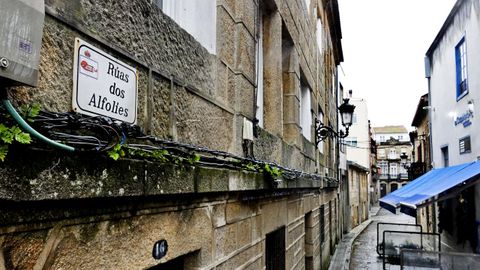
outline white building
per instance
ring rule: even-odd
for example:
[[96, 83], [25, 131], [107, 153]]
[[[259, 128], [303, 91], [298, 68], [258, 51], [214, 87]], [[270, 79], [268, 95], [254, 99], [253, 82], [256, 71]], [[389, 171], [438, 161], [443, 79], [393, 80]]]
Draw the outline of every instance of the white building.
[[[429, 108], [432, 164], [434, 168], [450, 167], [474, 161], [480, 158], [480, 121], [476, 104], [480, 104], [480, 0], [458, 0], [443, 25], [426, 54], [425, 63], [425, 70], [429, 88]], [[442, 239], [458, 251], [479, 252], [480, 239], [478, 234], [480, 215], [480, 197], [480, 185], [470, 186], [479, 180], [479, 173], [470, 182], [443, 192], [451, 197], [438, 199], [438, 225], [442, 232]], [[446, 180], [453, 181], [462, 177], [456, 174]], [[476, 237], [476, 241], [471, 241]]]
[[349, 103], [355, 105], [355, 110], [353, 114], [352, 125], [349, 130], [349, 136], [345, 139], [345, 143], [347, 147], [347, 159], [356, 163], [366, 168], [370, 168], [370, 145], [369, 128], [368, 115], [367, 104], [365, 100], [360, 98], [351, 98]]
[[427, 52], [426, 59], [426, 76], [429, 82], [429, 91], [432, 143], [432, 159], [434, 169], [473, 161], [480, 157], [480, 120], [475, 109], [475, 103], [480, 104], [480, 42], [479, 1], [466, 0], [457, 2], [440, 31]]
[[408, 130], [403, 126], [385, 126], [381, 127], [374, 127], [374, 138], [377, 143], [380, 143], [385, 142], [391, 138], [393, 138], [401, 142], [405, 142], [409, 141], [409, 137]]

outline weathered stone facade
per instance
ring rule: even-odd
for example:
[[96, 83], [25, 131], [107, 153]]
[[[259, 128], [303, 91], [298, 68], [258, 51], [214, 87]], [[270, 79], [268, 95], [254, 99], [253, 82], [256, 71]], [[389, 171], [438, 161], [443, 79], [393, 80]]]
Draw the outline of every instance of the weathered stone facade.
[[[267, 234], [285, 228], [284, 243], [285, 269], [326, 269], [340, 234], [337, 186], [323, 183], [325, 171], [331, 179], [336, 177], [338, 164], [338, 148], [333, 140], [327, 140], [321, 153], [316, 147], [314, 139], [302, 137], [299, 115], [301, 82], [312, 89], [311, 111], [315, 118], [321, 109], [325, 116], [323, 122], [337, 128], [335, 76], [336, 67], [342, 60], [340, 25], [336, 1], [311, 1], [309, 8], [303, 0], [240, 1], [216, 0], [217, 30], [216, 55], [210, 53], [150, 0], [120, 1], [93, 1], [47, 0], [38, 88], [10, 87], [9, 98], [17, 106], [39, 102], [43, 109], [55, 112], [71, 111], [74, 39], [81, 38], [138, 70], [138, 125], [146, 133], [160, 138], [244, 156], [243, 123], [245, 118], [254, 123], [257, 81], [256, 60], [259, 10], [263, 10], [264, 52], [264, 124], [253, 141], [253, 153], [255, 158], [307, 173], [309, 177], [300, 175], [297, 179], [280, 181], [276, 187], [261, 173], [191, 165], [161, 164], [144, 160], [112, 160], [101, 154], [69, 154], [40, 145], [34, 149], [27, 147], [11, 147], [7, 160], [0, 165], [0, 269], [149, 269], [167, 269], [171, 263], [180, 263], [184, 269], [263, 269], [267, 263]], [[152, 245], [161, 238], [168, 241], [168, 254], [159, 261], [152, 258]], [[318, 49], [316, 41], [316, 19], [323, 20], [322, 51]]]
[[[422, 175], [431, 169], [430, 148], [430, 137], [428, 113], [425, 109], [428, 105], [428, 94], [425, 94], [420, 97], [415, 114], [412, 121], [412, 126], [415, 127], [415, 131], [409, 133], [412, 144], [412, 163], [409, 169], [409, 174], [412, 180], [414, 180]], [[436, 204], [431, 204], [417, 210], [417, 224], [421, 225], [424, 232], [434, 232], [434, 228], [436, 227], [435, 220], [435, 215], [437, 210], [434, 210]]]
[[369, 192], [368, 173], [370, 172], [367, 168], [360, 165], [352, 161], [348, 161], [347, 165], [348, 169], [348, 188], [350, 217], [349, 229], [356, 227], [369, 218], [369, 210], [370, 206], [369, 201]]

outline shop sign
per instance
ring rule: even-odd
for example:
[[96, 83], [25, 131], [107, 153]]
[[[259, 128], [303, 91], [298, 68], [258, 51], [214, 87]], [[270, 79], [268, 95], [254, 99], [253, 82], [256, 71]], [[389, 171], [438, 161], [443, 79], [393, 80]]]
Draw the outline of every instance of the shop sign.
[[455, 126], [460, 125], [458, 124], [463, 124], [464, 127], [467, 127], [471, 125], [472, 124], [471, 119], [472, 117], [473, 119], [473, 112], [469, 110], [467, 110], [464, 114], [455, 118]]

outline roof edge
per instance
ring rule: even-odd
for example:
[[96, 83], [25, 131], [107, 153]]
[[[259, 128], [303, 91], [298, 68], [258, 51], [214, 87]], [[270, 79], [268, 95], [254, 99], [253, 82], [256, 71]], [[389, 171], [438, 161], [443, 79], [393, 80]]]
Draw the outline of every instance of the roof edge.
[[415, 114], [412, 121], [411, 126], [417, 127], [420, 125], [421, 121], [427, 114], [424, 108], [426, 105], [427, 107], [429, 103], [428, 98], [428, 93], [423, 95], [422, 95], [419, 100]]
[[367, 172], [371, 171], [367, 168], [353, 161], [347, 160], [347, 164], [350, 166], [355, 167], [366, 172]]
[[435, 50], [440, 42], [441, 39], [446, 32], [454, 18], [457, 12], [460, 8], [466, 1], [462, 0], [457, 0], [457, 1], [450, 12], [442, 26], [440, 30], [437, 34], [434, 40], [427, 51], [426, 54], [427, 57], [431, 57], [432, 54]]

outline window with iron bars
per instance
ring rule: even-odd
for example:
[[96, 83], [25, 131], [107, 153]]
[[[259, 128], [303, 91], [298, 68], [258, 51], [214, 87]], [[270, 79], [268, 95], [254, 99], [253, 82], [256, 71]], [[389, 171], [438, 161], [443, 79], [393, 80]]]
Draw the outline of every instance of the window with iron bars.
[[470, 136], [466, 136], [466, 137], [460, 139], [459, 142], [459, 150], [460, 154], [469, 153], [471, 152], [471, 143]]
[[325, 241], [325, 211], [324, 206], [323, 204], [320, 208], [319, 223], [320, 243], [324, 243]]

